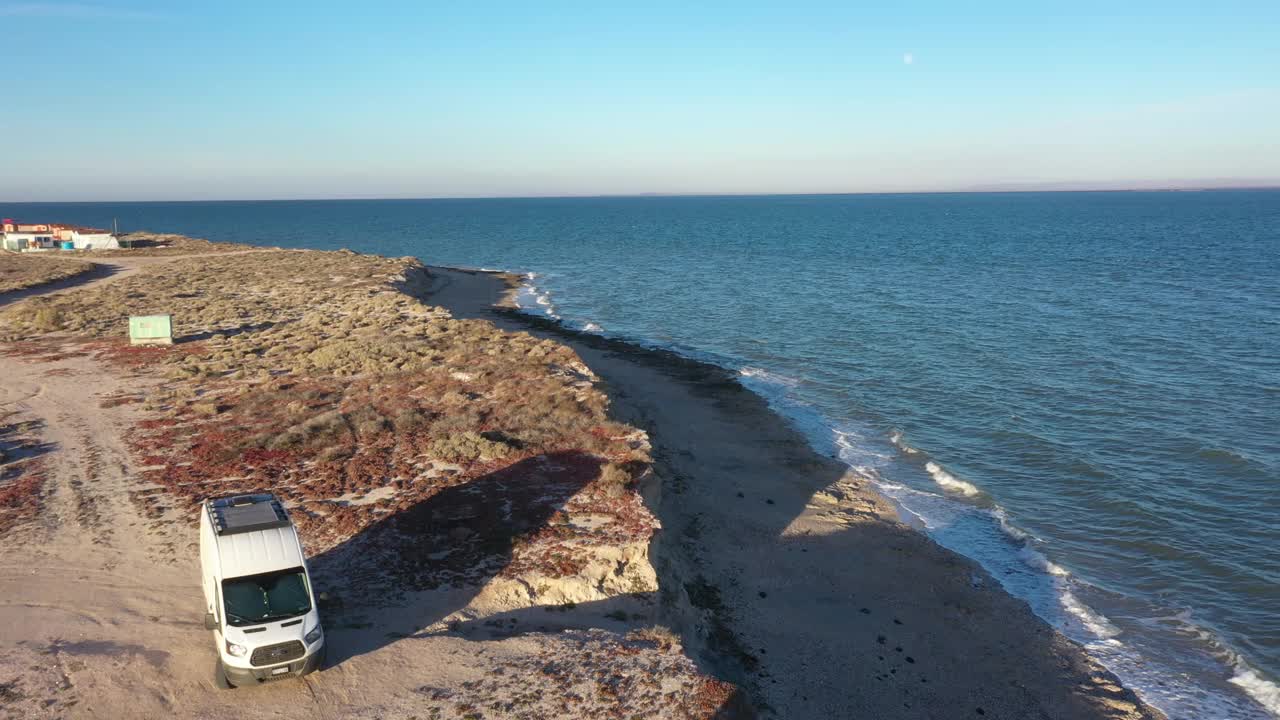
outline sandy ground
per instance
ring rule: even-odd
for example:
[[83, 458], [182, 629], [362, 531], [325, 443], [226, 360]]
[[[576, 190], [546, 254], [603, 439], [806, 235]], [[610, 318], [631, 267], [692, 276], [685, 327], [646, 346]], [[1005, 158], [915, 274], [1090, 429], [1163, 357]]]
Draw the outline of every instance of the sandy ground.
[[[641, 631], [656, 600], [642, 596], [577, 607], [536, 607], [510, 612], [478, 602], [474, 588], [450, 587], [414, 594], [394, 605], [361, 604], [324, 608], [330, 667], [306, 678], [232, 691], [216, 690], [212, 682], [214, 662], [211, 634], [202, 628], [195, 528], [176, 511], [152, 518], [137, 497], [160, 489], [144, 483], [125, 443], [141, 415], [138, 404], [112, 402], [121, 395], [138, 394], [157, 379], [116, 368], [79, 352], [47, 357], [6, 357], [0, 379], [0, 408], [9, 423], [23, 423], [32, 456], [9, 462], [40, 461], [46, 477], [38, 516], [0, 536], [0, 718], [394, 718], [709, 717], [686, 699], [722, 698], [669, 635]], [[115, 281], [165, 257], [121, 261], [109, 275], [81, 279], [81, 284]], [[320, 590], [333, 590], [344, 578], [317, 578]]]
[[489, 319], [508, 329], [522, 329], [569, 344], [604, 381], [617, 419], [649, 431], [663, 484], [655, 512], [665, 529], [654, 553], [664, 600], [688, 647], [697, 647], [704, 669], [745, 687], [763, 716], [785, 718], [1160, 718], [1068, 640], [1047, 626], [975, 564], [900, 523], [886, 501], [837, 462], [819, 455], [757, 396], [717, 368], [579, 332], [493, 306], [504, 301], [511, 277], [440, 269], [428, 301], [449, 308], [455, 316]]

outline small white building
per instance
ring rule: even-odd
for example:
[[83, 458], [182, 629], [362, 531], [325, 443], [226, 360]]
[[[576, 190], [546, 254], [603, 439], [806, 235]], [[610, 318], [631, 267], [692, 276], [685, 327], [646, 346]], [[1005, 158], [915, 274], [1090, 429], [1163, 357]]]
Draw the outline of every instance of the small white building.
[[5, 250], [16, 251], [23, 251], [55, 248], [53, 235], [48, 232], [12, 232], [0, 233], [0, 244]]
[[19, 251], [32, 251], [65, 248], [65, 243], [71, 243], [70, 248], [85, 250], [110, 249], [120, 248], [118, 240], [113, 234], [105, 230], [61, 224], [22, 224], [6, 218], [0, 221], [0, 247], [6, 250]]
[[73, 229], [70, 233], [70, 239], [74, 244], [75, 249], [95, 250], [106, 249], [118, 249], [120, 245], [116, 237], [107, 231], [88, 229]]

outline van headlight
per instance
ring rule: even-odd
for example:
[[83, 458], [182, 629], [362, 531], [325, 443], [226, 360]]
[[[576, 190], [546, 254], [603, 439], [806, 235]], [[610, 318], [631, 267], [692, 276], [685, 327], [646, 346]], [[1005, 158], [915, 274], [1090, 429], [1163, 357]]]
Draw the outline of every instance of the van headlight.
[[226, 643], [226, 649], [228, 654], [234, 657], [243, 657], [247, 652], [247, 647], [228, 641]]
[[311, 645], [318, 641], [322, 636], [322, 630], [319, 624], [315, 628], [307, 632], [304, 637], [306, 644]]

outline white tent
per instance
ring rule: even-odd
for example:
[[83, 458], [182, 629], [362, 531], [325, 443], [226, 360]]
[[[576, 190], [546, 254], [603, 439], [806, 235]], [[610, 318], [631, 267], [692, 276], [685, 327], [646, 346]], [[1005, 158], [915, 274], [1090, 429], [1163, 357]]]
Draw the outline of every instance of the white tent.
[[83, 233], [79, 231], [73, 231], [72, 235], [72, 239], [75, 249], [88, 249], [92, 250], [107, 249], [116, 249], [120, 247], [119, 243], [115, 236], [109, 233]]

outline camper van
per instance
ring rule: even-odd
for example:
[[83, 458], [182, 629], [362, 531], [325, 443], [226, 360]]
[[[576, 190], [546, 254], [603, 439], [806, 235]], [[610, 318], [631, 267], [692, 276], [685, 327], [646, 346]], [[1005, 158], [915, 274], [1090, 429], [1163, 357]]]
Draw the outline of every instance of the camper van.
[[208, 499], [202, 505], [200, 521], [200, 547], [202, 582], [206, 607], [205, 628], [213, 631], [218, 657], [214, 680], [220, 688], [243, 686], [311, 673], [323, 664], [325, 645], [311, 581], [297, 532], [279, 500], [271, 494], [251, 494]]

